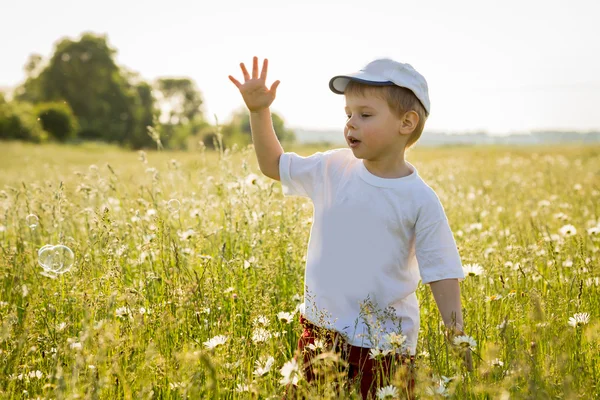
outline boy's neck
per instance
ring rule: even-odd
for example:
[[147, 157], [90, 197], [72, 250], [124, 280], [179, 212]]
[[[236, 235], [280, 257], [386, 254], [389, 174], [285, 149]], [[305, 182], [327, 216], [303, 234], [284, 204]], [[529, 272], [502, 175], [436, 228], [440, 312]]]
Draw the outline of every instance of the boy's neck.
[[362, 161], [367, 169], [370, 173], [381, 178], [392, 179], [401, 178], [410, 175], [412, 172], [404, 158], [404, 153], [401, 156], [394, 159], [370, 160], [363, 159]]

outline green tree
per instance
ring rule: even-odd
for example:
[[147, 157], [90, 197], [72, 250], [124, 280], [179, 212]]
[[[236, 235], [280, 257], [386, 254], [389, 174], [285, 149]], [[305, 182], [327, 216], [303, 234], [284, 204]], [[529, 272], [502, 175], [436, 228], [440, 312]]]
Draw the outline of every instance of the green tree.
[[69, 104], [78, 120], [80, 128], [79, 136], [83, 138], [96, 139], [132, 145], [140, 143], [141, 132], [145, 132], [149, 117], [153, 112], [153, 101], [148, 98], [140, 99], [140, 92], [144, 94], [147, 88], [138, 86], [129, 82], [125, 73], [115, 64], [114, 57], [117, 52], [108, 45], [106, 36], [84, 33], [79, 40], [63, 39], [56, 46], [54, 53], [45, 67], [36, 76], [34, 71], [39, 69], [41, 61], [32, 57], [25, 68], [31, 74], [23, 85], [17, 89], [15, 98], [36, 103], [65, 101]]
[[202, 117], [201, 107], [203, 103], [202, 96], [195, 83], [190, 78], [160, 78], [156, 80], [157, 100], [159, 107], [164, 113], [161, 117], [161, 122], [172, 125], [181, 125]]
[[[222, 127], [223, 141], [225, 146], [228, 147], [235, 143], [242, 146], [245, 146], [252, 143], [251, 130], [248, 110], [244, 109], [239, 110], [234, 112], [229, 123]], [[287, 128], [282, 117], [273, 111], [271, 114], [274, 128], [278, 140], [282, 143], [291, 143], [295, 141], [295, 134], [292, 130]]]
[[37, 117], [40, 122], [43, 129], [56, 140], [63, 142], [75, 138], [78, 128], [77, 120], [68, 104], [65, 102], [60, 103], [56, 102], [52, 103], [39, 103], [35, 108]]
[[24, 102], [22, 103], [14, 101], [9, 102], [0, 102], [0, 140], [22, 140], [40, 142], [47, 139], [47, 134], [42, 128], [37, 118], [34, 108], [31, 104]]

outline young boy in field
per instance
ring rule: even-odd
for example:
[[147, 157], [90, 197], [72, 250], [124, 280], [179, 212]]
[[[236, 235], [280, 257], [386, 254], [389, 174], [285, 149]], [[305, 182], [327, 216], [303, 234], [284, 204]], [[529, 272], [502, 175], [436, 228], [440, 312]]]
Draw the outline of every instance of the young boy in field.
[[[375, 60], [358, 72], [333, 77], [329, 84], [331, 91], [345, 96], [347, 118], [343, 133], [349, 148], [335, 149], [306, 157], [284, 152], [274, 132], [269, 108], [275, 98], [279, 81], [275, 81], [269, 89], [266, 85], [268, 62], [265, 58], [261, 72], [258, 67], [258, 59], [254, 56], [251, 76], [241, 62], [244, 84], [228, 76], [240, 91], [249, 110], [253, 141], [260, 169], [268, 177], [281, 181], [284, 195], [308, 196], [314, 204], [314, 215], [306, 260], [305, 283], [305, 305], [299, 316], [304, 329], [298, 345], [303, 361], [304, 376], [309, 381], [316, 378], [310, 363], [322, 345], [341, 353], [347, 363], [349, 380], [358, 380], [363, 398], [374, 395], [383, 382], [377, 377], [385, 376], [394, 365], [413, 366], [420, 323], [418, 301], [415, 293], [419, 280], [429, 285], [449, 334], [464, 334], [459, 283], [464, 277], [461, 260], [444, 210], [436, 193], [421, 179], [416, 168], [405, 160], [405, 151], [420, 138], [430, 108], [427, 84], [423, 76], [409, 65], [386, 59]], [[411, 377], [404, 389], [411, 397], [415, 381]], [[471, 369], [471, 358], [469, 352], [465, 356], [467, 367]]]

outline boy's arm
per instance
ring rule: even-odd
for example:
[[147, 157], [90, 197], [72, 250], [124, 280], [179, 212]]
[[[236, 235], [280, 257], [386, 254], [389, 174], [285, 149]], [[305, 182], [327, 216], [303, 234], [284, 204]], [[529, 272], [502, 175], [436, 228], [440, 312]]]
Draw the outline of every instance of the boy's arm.
[[[461, 307], [460, 290], [458, 279], [442, 279], [444, 280], [434, 281], [429, 284], [433, 295], [447, 330], [447, 336], [451, 341], [454, 336], [461, 335], [465, 335], [462, 312]], [[472, 371], [473, 367], [472, 362], [471, 351], [468, 347], [464, 354], [464, 359], [465, 365], [468, 371]]]
[[437, 281], [430, 282], [430, 287], [445, 325], [448, 329], [457, 334], [463, 334], [463, 319], [461, 307], [460, 290], [458, 279], [445, 279]]
[[270, 110], [268, 108], [250, 113], [250, 121], [252, 134], [252, 138], [260, 169], [263, 174], [275, 180], [280, 180], [279, 167], [279, 160], [284, 151], [277, 138], [273, 126]]
[[248, 72], [243, 62], [240, 65], [244, 78], [244, 83], [242, 84], [230, 75], [229, 78], [236, 86], [239, 90], [250, 112], [250, 120], [253, 142], [259, 165], [261, 172], [272, 179], [280, 180], [279, 171], [279, 160], [283, 150], [275, 134], [269, 108], [275, 98], [279, 81], [275, 81], [269, 90], [265, 85], [268, 67], [268, 59], [264, 60], [262, 69], [259, 74], [258, 65], [258, 60], [255, 56], [253, 60], [252, 77]]

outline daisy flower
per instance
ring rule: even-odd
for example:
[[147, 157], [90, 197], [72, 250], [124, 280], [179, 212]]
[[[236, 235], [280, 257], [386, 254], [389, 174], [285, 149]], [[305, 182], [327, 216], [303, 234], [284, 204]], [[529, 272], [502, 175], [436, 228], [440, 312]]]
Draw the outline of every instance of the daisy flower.
[[577, 233], [577, 229], [572, 225], [568, 224], [560, 228], [559, 233], [563, 236], [572, 236], [576, 234]]
[[467, 335], [463, 335], [459, 336], [456, 336], [453, 340], [454, 345], [466, 348], [471, 348], [476, 347], [476, 343], [475, 339]]
[[256, 368], [253, 374], [258, 377], [262, 376], [268, 373], [271, 369], [272, 365], [273, 365], [275, 360], [272, 356], [270, 356], [266, 359], [262, 358], [260, 359], [255, 361]]
[[280, 371], [282, 378], [279, 382], [283, 385], [291, 384], [296, 385], [301, 377], [301, 373], [298, 365], [296, 359], [292, 359], [291, 361], [286, 362], [283, 366]]
[[387, 385], [389, 386], [382, 387], [377, 390], [377, 397], [378, 399], [397, 398], [399, 395], [398, 389], [391, 385]]
[[281, 311], [277, 315], [278, 319], [286, 323], [290, 323], [292, 321], [294, 313], [293, 315], [293, 313]]
[[589, 313], [576, 313], [571, 317], [569, 318], [568, 325], [572, 326], [572, 327], [576, 328], [580, 326], [585, 325], [589, 323], [590, 317]]
[[263, 315], [258, 315], [260, 316], [255, 317], [253, 321], [253, 325], [256, 326], [260, 324], [264, 326], [268, 326], [270, 322], [268, 318], [267, 317]]
[[404, 335], [393, 332], [385, 335], [384, 338], [385, 341], [395, 348], [400, 348], [405, 342], [407, 337]]
[[255, 344], [256, 343], [264, 342], [271, 338], [272, 336], [271, 332], [266, 329], [259, 327], [254, 330], [252, 336], [252, 340]]
[[474, 264], [466, 264], [463, 266], [463, 270], [466, 276], [476, 276], [481, 275], [484, 271], [481, 265], [476, 263]]
[[223, 344], [227, 341], [227, 337], [224, 335], [218, 335], [214, 337], [203, 343], [208, 349], [213, 349], [218, 346]]
[[315, 351], [318, 349], [324, 349], [325, 345], [325, 341], [320, 339], [315, 339], [314, 343], [315, 344], [311, 343], [305, 347], [307, 347], [312, 350]]

